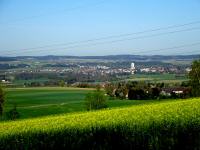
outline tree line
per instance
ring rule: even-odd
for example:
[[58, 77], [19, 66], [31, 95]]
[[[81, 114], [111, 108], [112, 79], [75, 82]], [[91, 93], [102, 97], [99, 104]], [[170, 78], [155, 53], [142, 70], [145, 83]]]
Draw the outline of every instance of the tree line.
[[194, 60], [191, 66], [191, 70], [188, 75], [189, 80], [188, 82], [184, 82], [179, 86], [171, 87], [167, 87], [166, 89], [166, 84], [164, 83], [157, 83], [143, 82], [145, 81], [140, 82], [136, 81], [130, 82], [121, 82], [116, 84], [112, 83], [108, 84], [105, 85], [105, 90], [107, 94], [111, 97], [114, 97], [122, 99], [139, 100], [157, 99], [172, 98], [183, 98], [196, 97], [200, 96], [200, 60]]

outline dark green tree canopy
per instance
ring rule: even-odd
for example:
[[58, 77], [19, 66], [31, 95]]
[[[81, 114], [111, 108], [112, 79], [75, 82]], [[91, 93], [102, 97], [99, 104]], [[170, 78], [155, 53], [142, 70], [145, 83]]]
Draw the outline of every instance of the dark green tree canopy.
[[1, 86], [0, 88], [0, 117], [3, 113], [3, 107], [5, 100], [5, 94]]
[[192, 64], [191, 71], [189, 73], [189, 77], [191, 86], [192, 88], [192, 92], [193, 96], [200, 96], [200, 60], [195, 60], [195, 62], [194, 60]]

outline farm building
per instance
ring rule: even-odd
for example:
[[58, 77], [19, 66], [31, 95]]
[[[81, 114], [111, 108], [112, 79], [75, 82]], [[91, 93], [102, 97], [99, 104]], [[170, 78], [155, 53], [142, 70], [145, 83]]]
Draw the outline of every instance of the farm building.
[[162, 88], [161, 93], [163, 95], [167, 96], [171, 96], [173, 94], [180, 95], [180, 94], [184, 95], [190, 93], [190, 88], [184, 87], [170, 87], [168, 88]]

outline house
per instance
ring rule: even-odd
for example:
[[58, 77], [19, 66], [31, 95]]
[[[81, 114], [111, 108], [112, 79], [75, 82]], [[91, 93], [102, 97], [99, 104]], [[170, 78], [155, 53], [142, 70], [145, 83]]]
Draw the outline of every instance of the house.
[[188, 94], [190, 92], [190, 88], [186, 87], [169, 87], [167, 88], [162, 88], [161, 91], [161, 95], [170, 96], [173, 94], [179, 95], [183, 94], [182, 95]]

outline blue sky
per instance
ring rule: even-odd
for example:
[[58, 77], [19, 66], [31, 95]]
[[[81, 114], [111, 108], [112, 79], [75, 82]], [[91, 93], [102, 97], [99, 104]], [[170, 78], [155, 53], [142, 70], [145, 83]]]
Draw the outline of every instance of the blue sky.
[[[200, 42], [200, 22], [186, 26], [153, 32], [149, 32], [142, 34], [137, 34], [129, 36], [119, 36], [116, 38], [110, 38], [87, 42], [86, 41], [104, 37], [115, 36], [165, 27], [193, 22], [200, 21], [200, 0], [75, 0], [4, 0], [0, 0], [0, 49], [1, 55], [13, 56], [18, 55], [104, 55], [127, 54], [145, 54], [149, 55], [160, 54], [164, 55], [179, 54], [200, 54], [200, 44], [174, 49], [166, 49], [168, 48]], [[180, 31], [172, 34], [162, 34], [167, 32], [173, 32]], [[150, 36], [155, 34], [161, 34], [157, 36]]]

